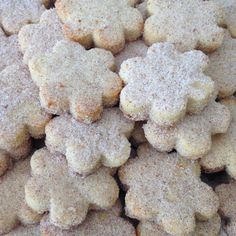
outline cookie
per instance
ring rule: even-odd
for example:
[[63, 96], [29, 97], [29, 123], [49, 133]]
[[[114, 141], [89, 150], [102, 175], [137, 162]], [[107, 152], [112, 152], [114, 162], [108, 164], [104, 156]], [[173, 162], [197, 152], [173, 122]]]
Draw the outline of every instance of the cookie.
[[49, 115], [41, 108], [38, 96], [38, 90], [31, 78], [27, 67], [26, 67], [21, 64], [14, 64], [16, 65], [9, 66], [0, 72], [0, 104], [1, 108], [0, 113], [0, 163], [0, 173], [2, 174], [8, 164], [8, 156], [15, 160], [19, 159], [26, 156], [30, 150], [30, 137], [37, 138], [41, 138], [45, 133], [45, 126], [52, 117]]
[[185, 116], [183, 120], [174, 127], [162, 127], [155, 124], [154, 122], [148, 121], [144, 128], [145, 135], [147, 139], [154, 147], [160, 151], [170, 151], [174, 149], [182, 156], [191, 159], [197, 159], [208, 153], [211, 150], [213, 135], [221, 133], [226, 133], [230, 124], [231, 118], [230, 111], [228, 107], [214, 101], [212, 101], [201, 113], [194, 115], [189, 115]]
[[135, 122], [134, 130], [133, 131], [131, 135], [132, 138], [135, 144], [135, 146], [139, 145], [143, 143], [147, 142], [147, 140], [144, 133], [143, 127], [144, 123], [142, 122]]
[[169, 154], [165, 153], [160, 153], [146, 144], [139, 147], [136, 159], [131, 159], [123, 166], [119, 169], [119, 178], [127, 191], [125, 199], [126, 207], [126, 214], [132, 218], [136, 218], [141, 221], [153, 221], [158, 224], [167, 232], [174, 235], [185, 235], [194, 231], [196, 223], [195, 218], [202, 220], [207, 220], [213, 217], [217, 212], [219, 204], [217, 195], [213, 192], [212, 188], [201, 181], [200, 176], [200, 168], [198, 163], [190, 160], [187, 160], [174, 153]]
[[125, 45], [125, 41], [133, 41], [140, 37], [143, 29], [143, 19], [141, 14], [137, 9], [133, 7], [137, 0], [122, 0], [118, 1], [114, 0], [96, 0], [92, 1], [82, 0], [79, 1], [75, 0], [70, 1], [64, 0], [57, 0], [55, 4], [58, 14], [64, 25], [64, 30], [65, 34], [68, 38], [78, 42], [86, 47], [91, 47], [93, 44], [97, 47], [103, 48], [108, 50], [115, 54], [121, 51]]
[[144, 1], [137, 5], [137, 9], [141, 12], [142, 15], [144, 20], [146, 20], [148, 18], [147, 5], [147, 0], [144, 0]]
[[59, 154], [52, 154], [45, 148], [35, 151], [31, 159], [31, 173], [32, 177], [30, 178], [25, 186], [25, 195], [26, 203], [35, 211], [40, 214], [50, 211], [50, 220], [54, 225], [64, 229], [68, 229], [82, 223], [85, 219], [87, 214], [90, 209], [108, 209], [112, 207], [118, 198], [119, 190], [116, 182], [111, 175], [111, 170], [109, 169], [101, 168], [96, 172], [90, 175], [85, 178], [72, 172], [68, 169], [66, 160], [64, 156]]
[[14, 35], [7, 37], [1, 29], [0, 27], [0, 59], [1, 57], [0, 64], [0, 71], [13, 64], [20, 63], [22, 60], [22, 54], [19, 49], [18, 42], [18, 36], [16, 35]]
[[134, 126], [134, 123], [125, 118], [118, 108], [111, 108], [109, 109], [105, 109], [101, 119], [99, 121], [89, 125], [81, 123], [77, 121], [69, 115], [63, 115], [55, 118], [46, 126], [46, 143], [49, 150], [53, 153], [58, 152], [66, 156], [69, 166], [76, 172], [80, 174], [86, 175], [91, 173], [100, 166], [103, 165], [107, 167], [118, 167], [124, 164], [128, 159], [131, 151], [130, 144], [127, 138], [130, 136]]
[[14, 228], [21, 222], [29, 224], [38, 222], [40, 220], [40, 216], [24, 205], [24, 186], [30, 176], [30, 163], [29, 159], [25, 159], [27, 160], [20, 161], [15, 164], [12, 170], [8, 171], [5, 175], [1, 177], [0, 182], [0, 190], [1, 188], [0, 195], [0, 235], [10, 232]]
[[27, 226], [29, 227], [20, 226], [13, 230], [9, 233], [4, 236], [41, 236], [40, 229], [39, 225], [35, 225], [33, 226]]
[[[209, 220], [204, 222], [205, 221], [200, 221], [196, 222], [196, 227], [194, 233], [191, 233], [187, 235], [190, 236], [219, 236], [219, 234], [221, 227], [221, 220], [219, 215], [217, 214], [214, 216]], [[156, 224], [152, 222], [140, 222], [137, 228], [137, 236], [172, 236], [164, 231]]]
[[224, 33], [222, 26], [224, 25], [224, 12], [222, 8], [213, 1], [191, 0], [149, 0], [147, 6], [148, 15], [151, 16], [145, 21], [144, 30], [144, 38], [147, 44], [150, 45], [154, 43], [167, 41], [175, 44], [180, 51], [188, 51], [194, 49], [199, 49], [206, 52], [211, 52], [220, 47], [223, 41]]
[[60, 21], [55, 9], [47, 10], [41, 15], [40, 22], [36, 24], [30, 24], [23, 27], [21, 29], [19, 32], [19, 42], [21, 49], [24, 54], [23, 60], [25, 64], [28, 64], [29, 60], [33, 58], [33, 57], [37, 57], [51, 50], [55, 44], [59, 41], [64, 39], [62, 27], [62, 23]]
[[219, 91], [219, 92], [218, 96], [222, 98], [227, 97], [233, 95], [236, 90], [236, 79], [235, 81], [236, 75], [236, 39], [232, 38], [227, 30], [226, 32], [225, 30], [225, 37], [222, 45], [218, 50], [213, 53], [209, 55], [210, 61], [209, 66], [206, 71], [206, 74], [210, 76], [215, 82], [216, 86]]
[[203, 168], [206, 172], [217, 172], [226, 169], [227, 172], [231, 177], [236, 178], [236, 151], [235, 147], [236, 137], [236, 98], [232, 97], [232, 98], [225, 99], [220, 102], [225, 105], [230, 109], [232, 116], [232, 120], [227, 133], [214, 136], [212, 139], [212, 147], [210, 152], [200, 160], [200, 163]]
[[219, 211], [222, 216], [226, 219], [226, 223], [224, 226], [224, 230], [226, 231], [227, 235], [228, 236], [232, 236], [236, 235], [236, 212], [235, 208], [236, 200], [236, 182], [234, 181], [232, 181], [228, 184], [222, 184], [218, 186], [217, 186], [215, 190], [219, 197], [220, 203], [220, 207]]
[[186, 112], [193, 113], [198, 113], [207, 105], [213, 95], [214, 89], [214, 82], [203, 73], [207, 66], [208, 62], [207, 56], [200, 51], [193, 51], [182, 53], [176, 50], [173, 44], [167, 43], [159, 43], [153, 45], [148, 49], [147, 56], [143, 58], [139, 57], [129, 59], [122, 63], [120, 71], [120, 76], [126, 85], [121, 92], [120, 99], [120, 107], [126, 116], [134, 120], [150, 120], [161, 126], [169, 126], [174, 124], [184, 117]]
[[233, 37], [236, 37], [236, 4], [235, 0], [213, 0], [217, 3], [223, 7], [225, 11], [226, 15], [225, 19], [225, 23], [230, 32]]
[[41, 222], [41, 236], [73, 236], [77, 235], [82, 236], [102, 236], [100, 235], [109, 236], [135, 236], [135, 230], [131, 224], [126, 220], [109, 212], [103, 211], [97, 212], [99, 211], [94, 211], [89, 213], [84, 222], [75, 229], [67, 230], [63, 230], [57, 227], [50, 223], [49, 219], [46, 215]]
[[48, 4], [50, 0], [19, 0], [21, 1], [15, 0], [3, 0], [1, 1], [0, 2], [0, 23], [6, 33], [10, 35], [13, 34], [17, 34], [22, 26], [27, 25], [25, 24], [35, 23], [39, 21], [40, 16], [45, 9], [45, 6], [42, 4]]
[[120, 69], [120, 67], [123, 62], [124, 61], [130, 58], [135, 57], [142, 57], [146, 56], [146, 55], [148, 48], [144, 42], [145, 41], [139, 40], [132, 42], [126, 44], [124, 50], [120, 52], [120, 53], [115, 56], [115, 62], [117, 70], [118, 72]]
[[122, 82], [118, 75], [111, 71], [115, 68], [114, 59], [111, 53], [102, 49], [93, 49], [86, 51], [80, 44], [64, 40], [59, 42], [54, 46], [52, 51], [38, 57], [34, 57], [29, 63], [32, 78], [39, 88], [40, 92], [41, 105], [49, 112], [55, 114], [62, 114], [69, 111], [75, 118], [86, 123], [90, 123], [100, 118], [104, 106], [106, 107], [111, 106], [117, 103], [122, 86]]

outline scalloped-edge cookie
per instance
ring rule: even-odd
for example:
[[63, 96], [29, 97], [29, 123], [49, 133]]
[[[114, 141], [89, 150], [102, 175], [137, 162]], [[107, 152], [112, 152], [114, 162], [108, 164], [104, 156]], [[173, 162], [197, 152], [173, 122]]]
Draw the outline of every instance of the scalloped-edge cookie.
[[236, 140], [236, 97], [232, 97], [227, 99], [221, 100], [221, 103], [228, 107], [230, 109], [232, 116], [232, 121], [230, 125], [226, 134], [221, 134], [217, 135], [212, 138], [212, 147], [210, 152], [205, 156], [201, 158], [200, 163], [200, 164], [206, 172], [212, 173], [213, 172], [217, 172], [226, 169], [227, 172], [231, 177], [236, 178], [236, 150], [235, 146]]
[[22, 61], [23, 57], [18, 45], [18, 36], [16, 35], [14, 35], [7, 37], [4, 33], [0, 27], [0, 59], [1, 57], [0, 64], [0, 71], [13, 64], [19, 63]]
[[169, 154], [165, 153], [160, 153], [150, 146], [146, 144], [139, 146], [137, 154], [138, 155], [135, 159], [131, 159], [123, 166], [119, 169], [119, 178], [127, 191], [125, 199], [126, 207], [126, 214], [132, 218], [136, 218], [141, 221], [152, 221], [160, 225], [168, 233], [176, 235], [185, 235], [194, 231], [196, 223], [196, 218], [200, 220], [207, 220], [213, 217], [217, 212], [219, 204], [218, 197], [210, 187], [201, 181], [200, 176], [200, 169], [199, 164], [195, 161], [185, 159], [174, 153]]
[[38, 22], [41, 15], [45, 9], [45, 6], [42, 4], [48, 4], [50, 0], [3, 0], [1, 1], [0, 2], [0, 23], [2, 27], [7, 34], [17, 34], [22, 26], [23, 26], [27, 24], [34, 23]]
[[141, 40], [136, 40], [138, 41], [131, 42], [126, 44], [124, 49], [120, 53], [115, 56], [115, 62], [117, 70], [118, 72], [120, 69], [120, 67], [123, 62], [124, 61], [130, 58], [135, 57], [142, 57], [146, 56], [147, 50], [148, 50], [148, 46]]
[[236, 1], [234, 0], [214, 0], [214, 2], [218, 3], [220, 5], [224, 8], [226, 14], [225, 19], [225, 23], [230, 32], [233, 37], [236, 37]]
[[146, 57], [138, 57], [129, 59], [123, 62], [119, 73], [121, 77], [126, 85], [121, 92], [120, 99], [120, 107], [126, 116], [137, 121], [150, 119], [157, 124], [161, 126], [169, 126], [174, 124], [184, 117], [186, 112], [191, 113], [198, 113], [208, 104], [214, 92], [214, 83], [211, 78], [206, 76], [204, 72], [208, 64], [208, 57], [200, 51], [193, 51], [182, 53], [176, 50], [173, 44], [169, 43], [158, 43], [149, 47]]
[[23, 225], [19, 226], [13, 230], [9, 233], [4, 235], [5, 236], [41, 236], [40, 230], [40, 226], [39, 225], [27, 226], [21, 226]]
[[108, 167], [118, 167], [124, 164], [129, 159], [131, 148], [128, 140], [134, 127], [134, 122], [131, 121], [125, 118], [122, 113], [117, 107], [104, 110], [101, 120], [91, 124], [85, 124], [77, 121], [69, 115], [64, 115], [54, 118], [46, 127], [46, 144], [48, 148], [52, 153], [57, 152], [65, 155], [69, 165], [72, 170], [80, 174], [86, 175], [92, 173], [96, 169], [102, 165]]
[[144, 38], [147, 44], [150, 45], [154, 43], [167, 41], [175, 44], [180, 51], [188, 51], [194, 49], [199, 49], [206, 52], [210, 52], [220, 47], [222, 43], [224, 35], [224, 30], [220, 26], [224, 26], [224, 11], [213, 1], [191, 0], [149, 0], [147, 6], [148, 15], [151, 16], [145, 21], [144, 30]]
[[63, 40], [60, 41], [54, 46], [52, 51], [38, 57], [35, 57], [29, 61], [29, 66], [32, 78], [39, 88], [40, 92], [41, 105], [49, 112], [55, 114], [61, 114], [69, 112], [77, 119], [86, 123], [90, 123], [96, 120], [100, 119], [103, 108], [103, 106], [107, 107], [116, 104], [119, 98], [119, 94], [122, 88], [122, 82], [118, 75], [112, 71], [115, 67], [113, 54], [103, 49], [94, 48], [96, 49], [85, 50], [79, 43]]
[[222, 98], [223, 97], [227, 97], [233, 95], [236, 90], [236, 39], [231, 37], [228, 31], [225, 31], [225, 37], [222, 46], [212, 54], [209, 54], [209, 57], [210, 61], [209, 66], [206, 70], [206, 74], [210, 76], [215, 82], [216, 87], [219, 91], [218, 96]]
[[64, 31], [66, 36], [71, 39], [78, 42], [86, 47], [91, 47], [93, 44], [97, 47], [103, 48], [108, 50], [115, 54], [121, 51], [125, 45], [125, 41], [134, 41], [141, 36], [143, 28], [143, 19], [141, 14], [137, 9], [133, 7], [137, 0], [95, 0], [91, 1], [83, 0], [78, 1], [74, 0], [69, 1], [65, 0], [57, 0], [55, 4], [58, 14], [64, 25]]
[[217, 186], [215, 190], [219, 197], [220, 203], [219, 213], [222, 215], [223, 219], [226, 218], [226, 221], [224, 225], [223, 226], [227, 236], [235, 236], [236, 234], [236, 212], [235, 208], [236, 202], [236, 181], [232, 181], [228, 184], [222, 184], [218, 186]]
[[160, 151], [170, 151], [174, 149], [182, 156], [191, 159], [197, 159], [210, 152], [212, 145], [212, 139], [214, 139], [213, 135], [217, 134], [226, 133], [230, 124], [231, 118], [230, 109], [229, 111], [228, 107], [214, 101], [212, 101], [201, 113], [193, 115], [189, 115], [185, 116], [183, 120], [174, 127], [161, 127], [150, 121], [145, 124], [144, 127], [145, 136], [149, 142], [155, 148]]
[[35, 223], [40, 221], [41, 216], [40, 216], [25, 205], [24, 200], [24, 186], [30, 176], [30, 159], [26, 159], [18, 162], [14, 165], [13, 169], [8, 171], [5, 175], [0, 178], [0, 235], [7, 233], [10, 231], [20, 223], [29, 224]]
[[[197, 221], [196, 223], [196, 227], [194, 233], [191, 233], [185, 236], [221, 236], [219, 235], [221, 228], [221, 220], [220, 216], [217, 214], [207, 221]], [[145, 222], [141, 222], [137, 227], [137, 236], [173, 236], [160, 229], [162, 228], [153, 222], [147, 222], [149, 221]]]
[[41, 138], [45, 133], [45, 126], [52, 117], [41, 108], [38, 96], [38, 88], [31, 79], [29, 69], [22, 64], [16, 64], [7, 67], [0, 72], [0, 138], [0, 173], [3, 173], [9, 162], [9, 157], [16, 160], [26, 156], [30, 150], [30, 137], [37, 138]]
[[55, 44], [59, 41], [64, 39], [63, 31], [62, 28], [62, 24], [57, 14], [55, 9], [51, 9], [45, 11], [40, 18], [40, 22], [36, 24], [30, 24], [23, 27], [21, 29], [19, 32], [19, 42], [21, 49], [24, 54], [23, 60], [25, 64], [28, 64], [29, 60], [33, 58], [33, 57], [37, 57], [51, 50]]
[[80, 224], [84, 221], [89, 210], [96, 209], [109, 209], [115, 204], [117, 199], [118, 199], [119, 189], [115, 180], [111, 175], [111, 169], [105, 168], [101, 168], [94, 173], [85, 178], [73, 172], [68, 168], [66, 160], [64, 156], [59, 154], [51, 154], [46, 148], [42, 148], [34, 153], [31, 159], [31, 174], [32, 176], [25, 185], [25, 196], [26, 202], [31, 209], [40, 214], [47, 212], [50, 212], [50, 220], [54, 225], [64, 229], [68, 229], [72, 227]]

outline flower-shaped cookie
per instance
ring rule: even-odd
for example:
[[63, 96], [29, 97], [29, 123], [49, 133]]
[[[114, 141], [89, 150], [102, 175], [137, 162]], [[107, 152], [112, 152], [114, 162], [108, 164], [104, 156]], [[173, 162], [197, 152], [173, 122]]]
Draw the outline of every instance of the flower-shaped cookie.
[[81, 120], [86, 123], [90, 123], [100, 118], [102, 112], [103, 106], [113, 106], [118, 100], [122, 86], [122, 82], [118, 75], [111, 70], [114, 69], [114, 59], [111, 53], [102, 49], [93, 49], [86, 51], [80, 44], [62, 40], [57, 43], [53, 48], [53, 51], [32, 59], [29, 63], [29, 67], [31, 72], [32, 78], [40, 89], [41, 105], [51, 113], [60, 114], [70, 111], [75, 118]]
[[233, 37], [236, 37], [236, 1], [234, 0], [213, 0], [223, 7], [226, 13], [225, 22], [226, 25], [230, 32]]
[[39, 221], [41, 217], [26, 206], [24, 204], [24, 186], [30, 176], [30, 163], [29, 159], [17, 162], [12, 169], [7, 172], [0, 180], [0, 222], [0, 235], [1, 235], [10, 231], [17, 226], [19, 222], [30, 224], [35, 223]]
[[219, 197], [220, 203], [219, 213], [223, 216], [223, 220], [225, 218], [227, 219], [224, 226], [224, 230], [226, 231], [227, 235], [228, 236], [235, 236], [236, 234], [236, 207], [235, 209], [236, 201], [236, 182], [234, 181], [232, 181], [228, 184], [222, 184], [218, 186], [217, 186], [215, 190]]
[[[219, 215], [217, 214], [207, 221], [200, 221], [196, 222], [196, 227], [194, 233], [191, 233], [186, 236], [219, 236], [219, 234], [221, 227], [221, 220]], [[137, 230], [137, 232], [138, 236], [173, 236], [163, 231], [160, 226], [159, 226], [153, 222], [147, 222], [142, 222], [138, 225]]]
[[148, 121], [144, 128], [145, 135], [147, 139], [154, 147], [160, 151], [170, 151], [175, 148], [180, 155], [187, 158], [192, 159], [197, 159], [203, 155], [207, 154], [210, 151], [212, 142], [212, 135], [222, 133], [226, 133], [230, 124], [231, 118], [229, 109], [225, 106], [219, 103], [212, 101], [201, 113], [194, 115], [189, 115], [185, 116], [183, 120], [174, 127], [161, 127], [150, 121]]
[[22, 26], [23, 26], [30, 23], [35, 23], [39, 21], [40, 16], [45, 9], [44, 3], [46, 6], [49, 2], [49, 0], [1, 0], [0, 3], [0, 23], [4, 30], [7, 34], [17, 34]]
[[225, 105], [230, 109], [232, 116], [232, 121], [226, 134], [222, 134], [214, 136], [212, 140], [212, 147], [209, 153], [200, 160], [200, 163], [203, 168], [207, 172], [217, 172], [222, 170], [225, 168], [227, 172], [231, 177], [236, 178], [236, 149], [235, 145], [236, 141], [236, 98], [229, 98], [221, 101], [221, 103]]
[[35, 152], [31, 159], [31, 172], [32, 176], [28, 181], [25, 187], [25, 196], [26, 202], [32, 209], [40, 214], [49, 211], [50, 213], [50, 219], [53, 224], [62, 228], [67, 229], [73, 226], [75, 226], [83, 222], [89, 210], [94, 208], [105, 209], [111, 208], [115, 203], [118, 197], [119, 189], [116, 182], [110, 174], [111, 170], [109, 169], [101, 168], [95, 173], [90, 175], [85, 178], [70, 171], [67, 165], [66, 159], [62, 155], [56, 154], [52, 154], [45, 148]]
[[133, 58], [123, 62], [121, 66], [120, 75], [126, 84], [125, 88], [122, 90], [120, 98], [120, 106], [125, 115], [134, 120], [146, 120], [150, 119], [157, 124], [163, 126], [169, 126], [175, 124], [184, 116], [186, 112], [196, 113], [201, 111], [208, 103], [214, 92], [214, 82], [203, 73], [207, 66], [208, 60], [207, 56], [199, 51], [193, 51], [182, 53], [176, 50], [173, 44], [167, 43], [159, 43], [153, 45], [148, 49], [147, 56], [143, 58], [139, 57]]
[[236, 90], [236, 39], [232, 38], [228, 32], [229, 31], [225, 31], [225, 37], [222, 45], [218, 50], [211, 54], [209, 56], [210, 61], [209, 66], [206, 71], [206, 74], [210, 76], [215, 82], [216, 86], [219, 91], [219, 97], [226, 97], [232, 95]]
[[105, 109], [101, 119], [94, 123], [88, 125], [77, 121], [69, 115], [63, 115], [55, 118], [46, 126], [46, 142], [47, 146], [51, 152], [58, 152], [66, 156], [69, 166], [76, 172], [83, 174], [88, 174], [92, 172], [101, 165], [109, 167], [117, 167], [122, 165], [128, 160], [131, 150], [129, 141], [127, 139], [130, 135], [134, 127], [134, 123], [125, 118], [122, 113], [118, 108], [112, 108], [108, 109]]
[[51, 9], [46, 11], [41, 15], [39, 24], [30, 24], [22, 27], [19, 33], [19, 42], [21, 49], [24, 54], [24, 58], [23, 59], [25, 64], [28, 64], [28, 62], [32, 57], [36, 57], [41, 55], [48, 51], [50, 51], [57, 42], [64, 39], [62, 28], [62, 24], [58, 17], [55, 9]]
[[125, 44], [125, 40], [130, 41], [134, 41], [141, 35], [143, 27], [143, 19], [141, 13], [133, 7], [137, 0], [92, 0], [94, 1], [82, 0], [79, 1], [75, 0], [57, 0], [55, 5], [59, 16], [64, 24], [64, 30], [67, 37], [78, 42], [86, 47], [90, 47], [93, 43], [96, 47], [100, 47], [109, 50], [114, 53], [117, 53], [123, 49]]
[[149, 0], [147, 6], [147, 10], [150, 17], [146, 20], [144, 28], [144, 37], [146, 42], [150, 45], [157, 42], [167, 41], [175, 44], [180, 51], [188, 51], [194, 49], [199, 49], [208, 52], [213, 51], [219, 47], [223, 41], [224, 33], [223, 29], [219, 27], [224, 25], [224, 12], [214, 1], [190, 0]]
[[146, 144], [139, 146], [138, 153], [138, 157], [132, 159], [119, 169], [119, 177], [124, 186], [128, 191], [125, 198], [126, 206], [126, 214], [132, 218], [136, 218], [142, 221], [148, 220], [153, 221], [161, 226], [167, 232], [174, 235], [185, 235], [194, 231], [195, 227], [195, 218], [206, 220], [211, 218], [216, 214], [219, 205], [218, 198], [211, 188], [200, 180], [200, 169], [198, 163], [193, 161], [181, 158], [178, 154], [174, 153], [169, 154], [165, 153], [160, 153]]
[[17, 35], [14, 35], [7, 37], [1, 29], [0, 27], [0, 67], [0, 71], [1, 71], [6, 67], [16, 63], [18, 63], [22, 61], [22, 54], [19, 49], [18, 43], [18, 39]]
[[[51, 117], [41, 108], [38, 96], [38, 90], [33, 81], [31, 80], [28, 68], [20, 64], [15, 64], [7, 67], [2, 71], [0, 73], [0, 135], [0, 163], [1, 161], [0, 169], [0, 173], [2, 173], [2, 167], [6, 166], [8, 162], [7, 154], [16, 160], [26, 155], [29, 150], [29, 140], [31, 136], [35, 138], [41, 138], [45, 132], [45, 126]], [[3, 166], [2, 163], [6, 163]]]

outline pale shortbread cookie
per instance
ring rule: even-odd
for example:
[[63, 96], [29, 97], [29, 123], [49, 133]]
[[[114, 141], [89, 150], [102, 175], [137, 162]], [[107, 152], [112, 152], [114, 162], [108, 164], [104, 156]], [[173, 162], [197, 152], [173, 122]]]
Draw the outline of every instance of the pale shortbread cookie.
[[145, 135], [147, 139], [157, 150], [162, 151], [170, 151], [174, 149], [182, 156], [191, 159], [197, 159], [208, 153], [211, 149], [212, 143], [212, 136], [216, 134], [222, 133], [226, 133], [230, 124], [231, 118], [230, 109], [229, 111], [228, 107], [214, 101], [212, 101], [201, 113], [193, 115], [189, 115], [185, 116], [183, 120], [174, 127], [161, 127], [150, 121], [148, 121], [144, 128]]
[[102, 49], [92, 49], [87, 51], [78, 43], [61, 40], [53, 47], [53, 51], [32, 59], [29, 63], [29, 67], [31, 72], [32, 78], [39, 88], [40, 92], [41, 105], [50, 112], [54, 114], [61, 114], [70, 111], [75, 118], [86, 123], [90, 123], [100, 118], [104, 106], [111, 106], [117, 103], [122, 86], [122, 82], [118, 75], [112, 71], [115, 67], [114, 62], [114, 58], [110, 52]]
[[40, 226], [38, 225], [33, 225], [35, 226], [31, 226], [23, 227], [25, 226], [20, 226], [13, 230], [9, 233], [4, 236], [41, 236], [42, 234], [40, 232]]
[[200, 180], [200, 168], [197, 162], [181, 158], [178, 154], [174, 153], [169, 154], [165, 153], [160, 153], [146, 144], [140, 146], [137, 153], [138, 157], [129, 160], [119, 171], [119, 177], [124, 186], [128, 191], [125, 198], [126, 206], [126, 214], [131, 217], [143, 221], [153, 221], [161, 226], [168, 233], [176, 235], [185, 235], [194, 231], [196, 223], [195, 218], [202, 220], [208, 220], [216, 214], [219, 205], [218, 198], [211, 188]]
[[227, 172], [231, 177], [236, 178], [236, 145], [235, 147], [236, 141], [236, 98], [232, 96], [232, 98], [225, 99], [220, 102], [225, 105], [230, 109], [232, 116], [232, 121], [226, 134], [217, 135], [213, 137], [212, 142], [212, 147], [210, 152], [200, 160], [200, 163], [203, 168], [206, 172], [217, 172], [226, 169]]
[[0, 173], [3, 173], [3, 169], [5, 169], [9, 161], [7, 155], [11, 156], [15, 160], [19, 159], [27, 155], [30, 149], [30, 137], [39, 138], [43, 137], [45, 130], [45, 124], [49, 121], [51, 116], [49, 115], [41, 108], [38, 96], [38, 88], [31, 79], [28, 68], [21, 64], [14, 64], [16, 65], [9, 66], [0, 72], [0, 107], [1, 105], [0, 114], [0, 155]]
[[131, 136], [134, 141], [136, 145], [139, 145], [143, 143], [147, 142], [147, 140], [144, 133], [143, 127], [144, 123], [142, 122], [136, 122], [134, 128], [133, 132], [132, 132]]
[[146, 55], [148, 48], [144, 42], [145, 41], [139, 40], [132, 42], [126, 44], [124, 50], [120, 52], [120, 53], [115, 56], [115, 62], [117, 71], [119, 72], [121, 64], [126, 60], [133, 57], [142, 57], [146, 56]]
[[92, 0], [94, 1], [82, 0], [79, 1], [75, 0], [57, 0], [55, 5], [59, 16], [64, 24], [65, 35], [69, 38], [80, 43], [86, 47], [91, 47], [93, 43], [95, 46], [109, 50], [113, 53], [117, 53], [123, 49], [125, 45], [125, 41], [134, 41], [141, 35], [143, 28], [143, 19], [141, 14], [137, 9], [133, 7], [137, 0]]
[[18, 43], [18, 36], [16, 35], [14, 35], [7, 37], [0, 28], [0, 71], [1, 71], [6, 67], [16, 63], [20, 63], [22, 61], [23, 57], [22, 53], [20, 51]]
[[137, 9], [141, 12], [142, 15], [144, 20], [146, 20], [148, 16], [147, 8], [147, 4], [148, 0], [144, 0], [144, 1], [137, 5]]
[[234, 181], [232, 181], [228, 184], [224, 184], [217, 186], [215, 190], [219, 197], [220, 203], [220, 207], [219, 211], [222, 216], [227, 218], [226, 223], [224, 226], [224, 230], [226, 231], [227, 236], [235, 236], [236, 234], [236, 207], [235, 209], [236, 201], [236, 182]]
[[[209, 220], [204, 222], [205, 221], [200, 221], [196, 222], [196, 227], [194, 233], [187, 234], [186, 236], [220, 236], [219, 233], [220, 233], [221, 225], [221, 220], [219, 215], [217, 214], [214, 216]], [[140, 222], [137, 228], [137, 236], [172, 236], [171, 234], [167, 233], [161, 229], [162, 228], [153, 222]]]
[[225, 23], [230, 32], [233, 37], [236, 37], [236, 1], [234, 0], [213, 0], [223, 7], [226, 13], [225, 15], [226, 15], [225, 19]]
[[9, 170], [0, 180], [0, 187], [1, 191], [0, 192], [0, 235], [7, 233], [17, 226], [20, 222], [29, 224], [34, 223], [39, 221], [41, 217], [30, 209], [24, 205], [24, 186], [30, 176], [30, 159], [25, 159], [27, 160], [20, 161], [15, 164], [12, 170]]
[[48, 4], [50, 0], [1, 0], [0, 3], [0, 23], [4, 30], [7, 34], [17, 34], [22, 26], [27, 25], [25, 24], [35, 23], [39, 21], [40, 16], [43, 12], [45, 10], [45, 6], [42, 4]]
[[118, 167], [124, 164], [128, 159], [131, 151], [130, 144], [127, 138], [129, 138], [134, 127], [134, 123], [125, 118], [122, 113], [118, 108], [112, 108], [108, 109], [105, 109], [101, 119], [94, 123], [88, 125], [77, 121], [69, 115], [63, 115], [55, 118], [46, 126], [46, 143], [49, 150], [53, 153], [58, 152], [66, 156], [69, 165], [73, 171], [77, 172], [80, 174], [86, 175], [92, 173], [96, 169], [102, 165], [109, 167]]
[[117, 216], [110, 212], [102, 211], [98, 212], [94, 211], [89, 213], [84, 222], [76, 228], [69, 230], [63, 230], [51, 224], [49, 219], [46, 215], [40, 223], [41, 233], [42, 236], [104, 236], [135, 236], [135, 230], [133, 226], [126, 220], [118, 216]]
[[122, 63], [120, 72], [120, 76], [126, 84], [125, 88], [122, 90], [120, 98], [120, 107], [126, 116], [134, 120], [146, 120], [150, 119], [157, 124], [163, 126], [169, 126], [175, 124], [184, 116], [186, 112], [194, 113], [198, 113], [207, 105], [214, 93], [214, 82], [203, 73], [207, 66], [208, 62], [208, 57], [200, 51], [193, 51], [182, 53], [176, 50], [173, 44], [167, 43], [158, 43], [153, 45], [148, 49], [147, 56], [143, 58], [139, 57], [129, 59]]
[[227, 30], [225, 33], [225, 38], [222, 45], [218, 50], [213, 53], [209, 55], [210, 61], [209, 66], [206, 71], [207, 76], [208, 75], [215, 81], [217, 89], [219, 90], [219, 92], [218, 96], [221, 97], [226, 97], [232, 95], [236, 90], [236, 39], [232, 38], [228, 32]]
[[150, 17], [146, 20], [144, 28], [144, 38], [146, 43], [150, 45], [154, 43], [167, 41], [175, 44], [180, 51], [188, 51], [194, 49], [199, 49], [208, 52], [214, 51], [215, 49], [219, 48], [223, 40], [224, 32], [220, 26], [224, 26], [224, 12], [214, 1], [190, 0], [149, 0], [147, 6], [147, 10]]
[[53, 224], [64, 229], [68, 229], [82, 223], [85, 219], [87, 214], [90, 209], [107, 209], [112, 207], [118, 198], [119, 190], [116, 182], [110, 174], [111, 170], [107, 168], [101, 168], [95, 173], [90, 175], [85, 178], [70, 171], [67, 165], [65, 157], [59, 154], [50, 154], [47, 149], [43, 148], [35, 152], [31, 159], [31, 174], [32, 176], [28, 181], [25, 187], [25, 195], [26, 203], [35, 211], [41, 214], [48, 211], [50, 212], [50, 219]]
[[57, 42], [64, 39], [62, 28], [62, 24], [58, 17], [55, 9], [51, 9], [45, 11], [41, 16], [39, 24], [30, 24], [22, 27], [19, 33], [19, 42], [21, 49], [24, 54], [24, 58], [23, 59], [25, 64], [28, 64], [29, 60], [33, 58], [33, 57], [37, 57], [46, 52], [50, 51]]

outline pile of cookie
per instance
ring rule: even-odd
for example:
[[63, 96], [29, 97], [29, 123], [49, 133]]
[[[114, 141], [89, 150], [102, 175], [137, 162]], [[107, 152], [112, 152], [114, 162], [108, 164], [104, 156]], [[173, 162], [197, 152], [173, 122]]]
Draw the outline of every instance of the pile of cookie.
[[236, 0], [67, 0], [0, 0], [0, 192], [0, 235], [17, 236], [167, 236], [236, 236], [236, 154], [236, 86]]

